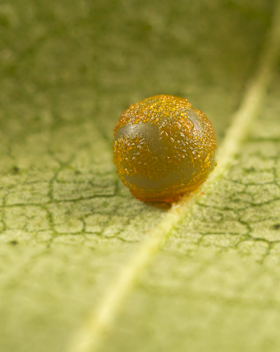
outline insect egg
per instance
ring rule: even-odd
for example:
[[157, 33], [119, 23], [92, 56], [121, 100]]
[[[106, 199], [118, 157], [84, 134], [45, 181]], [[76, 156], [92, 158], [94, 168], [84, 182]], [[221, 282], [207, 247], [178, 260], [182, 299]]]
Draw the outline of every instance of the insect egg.
[[133, 196], [142, 201], [157, 201], [172, 202], [176, 201], [184, 194], [192, 192], [204, 182], [214, 166], [214, 154], [217, 147], [215, 133], [211, 123], [202, 111], [193, 108], [187, 99], [175, 97], [170, 95], [158, 95], [144, 100], [131, 106], [123, 113], [114, 130], [114, 141], [113, 146], [114, 162], [121, 180], [130, 190]]

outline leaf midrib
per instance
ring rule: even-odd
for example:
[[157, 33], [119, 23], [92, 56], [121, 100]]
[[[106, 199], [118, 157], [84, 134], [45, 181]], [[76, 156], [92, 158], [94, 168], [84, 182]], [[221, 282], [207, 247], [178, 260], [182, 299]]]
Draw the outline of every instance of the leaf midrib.
[[273, 21], [267, 36], [266, 44], [259, 59], [256, 72], [254, 76], [250, 81], [245, 91], [239, 108], [232, 117], [232, 122], [217, 153], [217, 166], [208, 179], [202, 186], [201, 189], [190, 196], [183, 198], [180, 202], [173, 204], [171, 210], [164, 214], [163, 220], [151, 231], [149, 237], [141, 243], [135, 253], [132, 254], [131, 259], [124, 267], [110, 287], [105, 288], [103, 301], [101, 302], [98, 310], [91, 309], [86, 320], [79, 328], [70, 343], [67, 352], [89, 352], [97, 351], [106, 333], [114, 322], [125, 300], [142, 274], [145, 269], [150, 263], [164, 241], [178, 224], [192, 212], [193, 207], [199, 200], [201, 195], [205, 193], [204, 197], [216, 186], [218, 181], [223, 178], [226, 172], [231, 165], [235, 155], [239, 153], [242, 144], [248, 133], [249, 129], [257, 115], [261, 107], [275, 69], [276, 61], [278, 57], [280, 46], [280, 0], [276, 2]]

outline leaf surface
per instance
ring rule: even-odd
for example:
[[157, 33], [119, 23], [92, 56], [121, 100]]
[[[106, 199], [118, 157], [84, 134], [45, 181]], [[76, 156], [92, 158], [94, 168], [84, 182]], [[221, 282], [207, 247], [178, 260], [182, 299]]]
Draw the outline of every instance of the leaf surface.
[[[187, 97], [195, 107], [203, 110], [213, 123], [220, 145], [251, 80], [258, 72], [260, 59], [267, 46], [275, 5], [272, 1], [170, 1], [119, 1], [89, 2], [15, 0], [0, 5], [0, 31], [2, 40], [0, 46], [1, 103], [0, 132], [0, 202], [1, 206], [0, 239], [0, 350], [6, 352], [41, 351], [84, 351], [71, 341], [92, 315], [94, 319], [117, 279], [139, 255], [142, 246], [170, 215], [170, 210], [142, 203], [133, 198], [117, 178], [112, 159], [112, 130], [119, 116], [130, 104], [155, 94], [169, 94]], [[250, 127], [249, 133], [228, 172], [224, 172], [217, 183], [194, 203], [188, 216], [175, 221], [159, 251], [149, 254], [149, 260], [140, 272], [132, 271], [130, 283], [124, 290], [115, 311], [108, 310], [109, 327], [97, 346], [90, 347], [90, 351], [222, 351], [279, 351], [280, 297], [279, 253], [280, 227], [279, 213], [280, 199], [280, 174], [279, 73], [275, 67], [271, 85]]]

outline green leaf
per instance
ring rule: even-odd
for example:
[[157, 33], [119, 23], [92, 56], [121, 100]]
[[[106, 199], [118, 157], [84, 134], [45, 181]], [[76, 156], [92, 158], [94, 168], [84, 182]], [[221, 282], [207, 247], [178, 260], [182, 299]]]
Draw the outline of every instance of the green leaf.
[[[240, 0], [158, 1], [72, 1], [14, 0], [0, 4], [0, 74], [1, 80], [0, 159], [0, 350], [4, 352], [162, 351], [216, 351], [279, 351], [280, 305], [280, 278], [279, 269], [280, 247], [280, 178], [279, 69], [279, 24], [277, 2]], [[217, 167], [201, 190], [170, 209], [143, 203], [133, 198], [117, 177], [112, 160], [112, 145], [113, 128], [120, 115], [130, 104], [155, 94], [169, 94], [187, 97], [195, 107], [203, 110], [213, 123], [218, 139]]]

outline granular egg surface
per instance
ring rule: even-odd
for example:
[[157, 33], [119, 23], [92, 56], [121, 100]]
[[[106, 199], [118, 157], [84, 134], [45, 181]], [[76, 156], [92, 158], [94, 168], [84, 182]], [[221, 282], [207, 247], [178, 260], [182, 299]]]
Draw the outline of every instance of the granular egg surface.
[[115, 137], [113, 145], [114, 161], [119, 175], [122, 181], [130, 190], [133, 196], [142, 201], [157, 201], [172, 202], [177, 201], [179, 197], [196, 189], [204, 182], [214, 166], [214, 154], [217, 147], [215, 133], [211, 123], [202, 111], [193, 108], [187, 99], [166, 95], [158, 95], [144, 100], [131, 106], [123, 113], [114, 130]]

